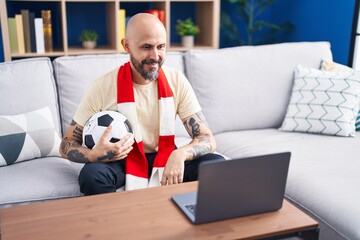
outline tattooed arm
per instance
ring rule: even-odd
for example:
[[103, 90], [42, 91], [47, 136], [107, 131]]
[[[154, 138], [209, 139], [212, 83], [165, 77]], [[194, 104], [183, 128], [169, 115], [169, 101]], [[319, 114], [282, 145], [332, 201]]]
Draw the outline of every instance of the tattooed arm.
[[189, 144], [175, 150], [172, 153], [169, 157], [165, 167], [161, 183], [163, 185], [171, 184], [175, 184], [183, 182], [184, 166], [184, 160], [191, 160], [208, 153], [215, 151], [216, 147], [216, 143], [211, 131], [208, 126], [205, 119], [201, 111], [182, 120], [185, 127], [189, 134], [192, 138], [192, 140]]
[[64, 136], [60, 145], [59, 151], [63, 157], [69, 159], [70, 161], [82, 163], [95, 162], [108, 162], [120, 160], [125, 158], [132, 148], [133, 140], [129, 143], [125, 144], [128, 139], [132, 134], [129, 134], [116, 143], [111, 143], [106, 140], [108, 135], [111, 131], [111, 127], [107, 128], [96, 146], [91, 150], [82, 146], [82, 139], [83, 127], [78, 124], [73, 120], [72, 121]]
[[215, 151], [216, 147], [215, 140], [202, 112], [199, 112], [184, 119], [183, 118], [183, 123], [192, 140], [189, 144], [183, 147], [186, 150], [187, 154], [186, 160], [191, 160], [198, 157], [211, 152]]

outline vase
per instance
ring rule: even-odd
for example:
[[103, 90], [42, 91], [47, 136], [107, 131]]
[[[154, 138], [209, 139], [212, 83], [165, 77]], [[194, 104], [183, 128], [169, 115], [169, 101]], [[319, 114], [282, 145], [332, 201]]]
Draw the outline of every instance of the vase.
[[186, 35], [188, 36], [182, 36], [182, 46], [186, 48], [192, 48], [194, 45], [194, 36], [190, 35]]
[[95, 42], [97, 41], [83, 41], [83, 47], [87, 49], [91, 49], [95, 48], [97, 43]]

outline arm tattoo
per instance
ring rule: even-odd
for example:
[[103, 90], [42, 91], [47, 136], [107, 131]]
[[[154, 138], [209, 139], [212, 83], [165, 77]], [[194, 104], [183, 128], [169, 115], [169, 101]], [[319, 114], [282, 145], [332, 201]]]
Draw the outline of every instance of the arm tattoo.
[[187, 151], [188, 153], [192, 154], [193, 158], [194, 159], [201, 156], [206, 154], [210, 152], [211, 148], [211, 146], [195, 145], [197, 146], [195, 146], [191, 149]]
[[61, 143], [61, 151], [65, 154], [67, 154], [70, 148], [70, 147], [74, 147], [76, 148], [81, 147], [81, 144], [77, 143], [79, 142], [73, 141], [73, 142], [68, 139], [68, 137], [64, 137]]
[[74, 150], [70, 150], [67, 155], [68, 159], [74, 162], [83, 163], [87, 163], [91, 161], [86, 157], [85, 156], [82, 152], [79, 151], [79, 149], [72, 149]]
[[208, 126], [204, 116], [201, 111], [196, 113], [195, 114], [197, 118], [196, 118], [192, 116], [187, 120], [184, 121], [183, 124], [193, 139], [199, 136], [201, 131], [200, 128], [200, 124], [202, 123]]
[[80, 151], [80, 149], [82, 142], [82, 128], [78, 126], [76, 126], [76, 123], [73, 119], [70, 125], [75, 127], [72, 134], [75, 139], [75, 142], [74, 140], [70, 140], [68, 137], [64, 137], [61, 143], [61, 150], [64, 155], [71, 161], [81, 163], [86, 163], [91, 161]]
[[205, 124], [205, 126], [208, 126], [204, 116], [203, 115], [201, 111], [196, 113], [196, 114], [191, 116], [186, 120], [183, 123], [188, 132], [191, 136], [193, 140], [192, 141], [192, 142], [194, 146], [190, 149], [186, 151], [191, 154], [193, 159], [211, 152], [212, 148], [211, 139], [210, 141], [211, 136], [209, 134], [201, 135], [201, 130], [200, 128], [201, 124]]
[[108, 151], [106, 155], [99, 156], [97, 159], [99, 161], [103, 161], [109, 159], [109, 160], [113, 160], [115, 158], [116, 154], [116, 152], [114, 151]]
[[195, 119], [191, 117], [189, 120], [189, 124], [191, 128], [192, 139], [193, 138], [194, 138], [200, 135], [200, 124], [196, 122], [196, 120]]
[[83, 132], [81, 128], [79, 127], [77, 125], [73, 131], [73, 136], [77, 142], [82, 143], [82, 132]]
[[[71, 161], [81, 163], [86, 163], [91, 161], [87, 158], [86, 158], [84, 154], [80, 152], [78, 148], [81, 147], [81, 144], [77, 143], [79, 142], [73, 141], [74, 142], [69, 141], [68, 137], [64, 137], [64, 138], [61, 143], [61, 152], [62, 150], [63, 154], [66, 154], [67, 158]], [[76, 148], [71, 150], [70, 149], [71, 147]]]
[[68, 137], [64, 137], [61, 143], [61, 151], [65, 154], [66, 154], [68, 150], [71, 145], [70, 141], [68, 141]]
[[204, 135], [206, 136], [202, 136], [198, 138], [199, 142], [199, 143], [206, 144], [210, 144], [211, 142], [210, 143], [210, 138], [209, 134]]
[[[193, 159], [208, 153], [211, 152], [212, 146], [211, 147], [210, 137], [207, 133], [205, 136], [200, 136], [202, 137], [197, 138], [199, 144], [194, 146], [193, 148], [187, 151], [188, 153], [192, 154]], [[191, 141], [194, 142], [194, 141], [195, 140]]]

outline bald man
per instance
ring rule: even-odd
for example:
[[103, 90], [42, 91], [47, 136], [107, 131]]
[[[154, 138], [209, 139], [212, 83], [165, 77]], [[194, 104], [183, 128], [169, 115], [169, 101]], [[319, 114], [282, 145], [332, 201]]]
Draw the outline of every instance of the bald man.
[[[61, 155], [71, 161], [85, 164], [79, 175], [79, 183], [81, 192], [88, 195], [112, 192], [125, 185], [126, 190], [173, 184], [197, 180], [198, 164], [203, 161], [209, 161], [223, 158], [216, 154], [212, 153], [216, 147], [213, 135], [207, 124], [193, 90], [185, 76], [177, 70], [163, 66], [166, 50], [166, 30], [157, 17], [146, 13], [141, 13], [132, 17], [128, 23], [126, 30], [126, 38], [120, 42], [130, 57], [130, 61], [97, 79], [92, 83], [89, 90], [83, 98], [73, 118], [72, 122], [64, 135], [60, 148]], [[134, 135], [129, 134], [115, 144], [106, 140], [111, 131], [111, 127], [107, 128], [100, 140], [93, 149], [82, 148], [82, 134], [85, 123], [93, 114], [106, 110], [119, 111], [127, 117], [134, 129]], [[174, 139], [175, 115], [179, 116], [192, 139], [191, 143], [179, 148], [175, 147]]]

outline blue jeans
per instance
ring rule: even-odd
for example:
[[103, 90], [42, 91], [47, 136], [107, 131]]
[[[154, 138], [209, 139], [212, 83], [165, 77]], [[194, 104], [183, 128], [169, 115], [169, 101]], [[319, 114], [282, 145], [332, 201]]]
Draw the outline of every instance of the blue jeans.
[[[119, 188], [125, 185], [125, 163], [124, 159], [119, 161], [112, 162], [106, 163], [87, 163], [82, 169], [79, 176], [79, 180], [80, 190], [83, 194], [87, 195], [91, 195], [105, 193], [115, 192]], [[200, 163], [204, 161], [219, 160], [225, 160], [222, 156], [217, 154], [210, 153], [189, 161], [185, 161], [184, 177], [182, 181], [187, 182], [194, 181], [198, 179], [198, 168]], [[153, 162], [156, 156], [156, 153], [145, 154], [149, 165], [148, 177], [150, 176], [152, 170]]]

